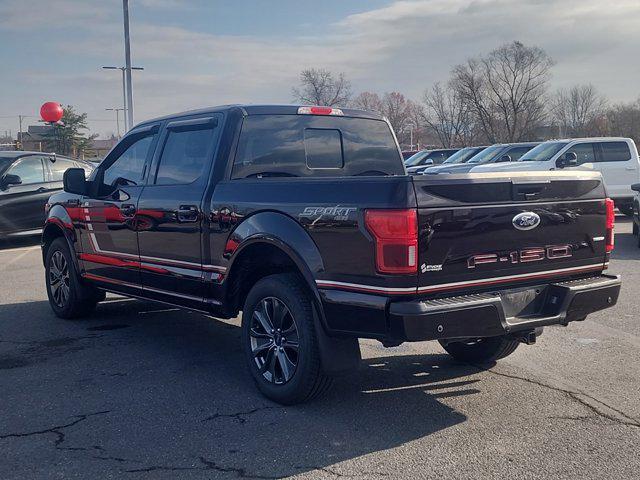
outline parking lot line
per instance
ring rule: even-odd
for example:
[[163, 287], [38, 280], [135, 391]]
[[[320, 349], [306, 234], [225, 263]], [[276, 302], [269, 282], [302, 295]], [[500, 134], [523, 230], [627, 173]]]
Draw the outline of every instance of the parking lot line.
[[4, 253], [8, 253], [24, 251], [30, 251], [40, 249], [40, 245], [36, 245], [34, 246], [22, 247], [18, 247], [7, 249], [0, 249], [0, 254]]
[[21, 259], [29, 254], [34, 249], [32, 248], [31, 248], [18, 255], [11, 259], [7, 261], [3, 264], [3, 268], [5, 268], [15, 263]]

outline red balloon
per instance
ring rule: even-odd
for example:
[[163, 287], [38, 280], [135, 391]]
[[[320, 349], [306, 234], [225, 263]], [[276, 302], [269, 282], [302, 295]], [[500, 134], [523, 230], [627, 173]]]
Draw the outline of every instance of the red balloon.
[[61, 120], [64, 112], [61, 105], [55, 102], [46, 102], [41, 106], [40, 113], [42, 119], [46, 122], [55, 123]]

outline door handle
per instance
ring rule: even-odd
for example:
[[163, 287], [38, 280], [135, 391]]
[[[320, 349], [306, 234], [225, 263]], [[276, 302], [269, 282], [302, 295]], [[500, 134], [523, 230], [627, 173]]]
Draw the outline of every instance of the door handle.
[[626, 169], [627, 170], [632, 171], [636, 170], [636, 167], [631, 166], [627, 166]]
[[177, 218], [179, 222], [197, 222], [199, 218], [199, 208], [194, 205], [180, 205], [177, 214]]
[[136, 211], [136, 209], [135, 205], [129, 204], [122, 204], [120, 208], [120, 212], [121, 212], [123, 216], [130, 217], [134, 215]]
[[46, 189], [48, 188], [43, 187], [39, 187], [36, 191], [38, 193], [42, 193], [48, 190]]

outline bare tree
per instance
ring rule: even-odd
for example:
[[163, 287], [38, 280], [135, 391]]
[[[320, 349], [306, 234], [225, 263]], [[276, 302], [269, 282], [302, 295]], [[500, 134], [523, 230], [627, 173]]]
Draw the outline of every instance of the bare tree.
[[423, 101], [426, 107], [424, 114], [424, 121], [433, 131], [444, 148], [448, 148], [455, 145], [466, 145], [470, 140], [472, 130], [470, 110], [469, 104], [463, 100], [459, 92], [448, 84], [444, 86], [440, 83], [436, 83], [432, 88], [425, 91]]
[[607, 103], [605, 97], [598, 93], [595, 87], [589, 83], [584, 85], [576, 85], [568, 89], [561, 89], [557, 91], [552, 100], [550, 108], [552, 117], [558, 124], [561, 130], [561, 135], [585, 136], [598, 133], [599, 121], [606, 111]]
[[383, 110], [382, 105], [382, 100], [378, 94], [376, 93], [366, 91], [357, 95], [351, 102], [351, 106], [358, 109], [376, 112], [380, 113]]
[[606, 114], [607, 134], [632, 138], [638, 144], [640, 144], [640, 98], [632, 103], [617, 104], [608, 109]]
[[400, 143], [405, 143], [405, 127], [409, 125], [409, 103], [405, 96], [399, 92], [386, 92], [382, 98], [382, 110], [381, 112], [391, 125], [397, 136]]
[[553, 62], [543, 49], [536, 47], [528, 47], [519, 42], [514, 42], [497, 48], [487, 55], [471, 59], [465, 63], [454, 68], [452, 83], [461, 99], [467, 104], [488, 141], [521, 141], [531, 135], [535, 128], [541, 125], [545, 117], [544, 100], [547, 91], [550, 72]]
[[335, 74], [328, 70], [311, 68], [303, 70], [300, 74], [300, 86], [292, 88], [292, 93], [294, 100], [305, 104], [327, 106], [346, 106], [351, 96], [351, 85], [343, 73]]

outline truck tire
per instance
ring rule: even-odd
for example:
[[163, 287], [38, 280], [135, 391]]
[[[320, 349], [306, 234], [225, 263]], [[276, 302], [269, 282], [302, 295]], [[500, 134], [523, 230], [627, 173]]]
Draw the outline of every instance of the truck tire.
[[242, 342], [246, 360], [251, 374], [259, 390], [268, 398], [280, 404], [290, 405], [307, 401], [325, 392], [332, 385], [332, 378], [322, 372], [319, 347], [314, 325], [313, 306], [310, 295], [303, 286], [303, 280], [295, 274], [275, 274], [259, 280], [250, 291], [244, 305], [242, 319]]
[[452, 342], [440, 341], [440, 343], [447, 353], [457, 360], [469, 363], [492, 363], [513, 353], [521, 342], [504, 336], [482, 338], [466, 341], [456, 341]]
[[68, 245], [64, 238], [60, 237], [55, 239], [47, 250], [45, 265], [45, 276], [47, 293], [50, 305], [56, 316], [65, 319], [79, 318], [90, 314], [95, 308], [99, 300], [104, 298], [104, 293], [92, 286], [82, 282], [72, 260]]

